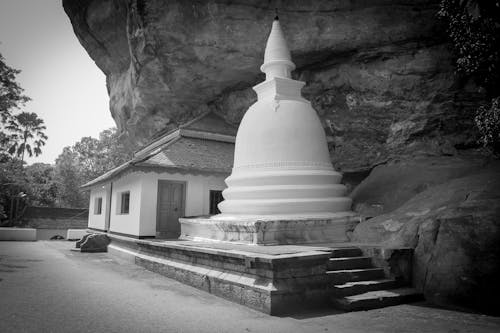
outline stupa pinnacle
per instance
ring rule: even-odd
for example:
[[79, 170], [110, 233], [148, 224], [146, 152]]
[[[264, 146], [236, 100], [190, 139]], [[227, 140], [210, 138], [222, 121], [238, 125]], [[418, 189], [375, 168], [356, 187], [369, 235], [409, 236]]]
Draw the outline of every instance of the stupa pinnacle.
[[351, 199], [344, 197], [345, 186], [340, 184], [341, 174], [335, 171], [330, 160], [325, 134], [319, 118], [309, 102], [302, 97], [301, 90], [305, 83], [291, 79], [291, 73], [295, 68], [279, 20], [275, 18], [266, 46], [263, 64], [260, 69], [266, 74], [266, 80], [254, 87], [259, 100], [252, 105], [246, 113], [240, 125], [236, 138], [234, 163], [231, 176], [226, 179], [228, 187], [223, 193], [225, 200], [218, 205], [223, 216], [267, 216], [271, 215], [316, 216], [330, 215], [350, 211]]
[[275, 77], [291, 78], [291, 71], [295, 70], [295, 65], [291, 59], [291, 55], [286, 42], [283, 31], [282, 31], [278, 17], [277, 15], [272, 24], [272, 28], [266, 46], [264, 57], [264, 62], [260, 69], [262, 72], [266, 73], [266, 81], [270, 80]]

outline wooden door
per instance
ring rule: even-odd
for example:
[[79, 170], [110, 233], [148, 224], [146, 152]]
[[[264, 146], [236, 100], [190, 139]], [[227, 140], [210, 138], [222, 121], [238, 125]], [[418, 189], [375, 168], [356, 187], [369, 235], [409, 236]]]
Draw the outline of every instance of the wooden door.
[[158, 187], [157, 210], [157, 217], [156, 238], [178, 238], [180, 234], [180, 227], [179, 218], [185, 215], [185, 182], [168, 181], [164, 180], [158, 180]]

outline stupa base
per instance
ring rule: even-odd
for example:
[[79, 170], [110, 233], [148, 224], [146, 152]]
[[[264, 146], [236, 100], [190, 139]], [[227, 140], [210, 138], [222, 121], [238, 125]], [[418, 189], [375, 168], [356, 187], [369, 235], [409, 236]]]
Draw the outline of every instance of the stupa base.
[[180, 218], [181, 232], [180, 239], [199, 241], [209, 241], [261, 245], [302, 244], [313, 243], [348, 242], [348, 235], [360, 221], [359, 215], [352, 212], [342, 212], [342, 213], [301, 216], [297, 215], [269, 216], [235, 216], [221, 215]]

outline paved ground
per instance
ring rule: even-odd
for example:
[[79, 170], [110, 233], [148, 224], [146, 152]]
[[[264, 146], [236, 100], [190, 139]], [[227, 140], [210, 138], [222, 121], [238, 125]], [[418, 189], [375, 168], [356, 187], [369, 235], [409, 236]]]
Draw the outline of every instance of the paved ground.
[[271, 317], [155, 274], [136, 266], [111, 257], [106, 254], [85, 254], [69, 251], [73, 243], [62, 241], [39, 241], [35, 242], [0, 242], [0, 332], [230, 332], [500, 332], [500, 318], [436, 309], [420, 305], [406, 305], [355, 313], [339, 313], [332, 310], [303, 313], [292, 317]]

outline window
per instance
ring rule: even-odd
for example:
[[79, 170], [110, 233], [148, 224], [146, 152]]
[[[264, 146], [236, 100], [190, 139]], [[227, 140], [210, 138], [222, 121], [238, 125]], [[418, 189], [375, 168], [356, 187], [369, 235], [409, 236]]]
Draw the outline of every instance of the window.
[[128, 191], [126, 192], [122, 192], [121, 195], [120, 214], [128, 214], [129, 212], [130, 194], [130, 192]]
[[212, 215], [221, 213], [217, 206], [218, 204], [224, 200], [222, 195], [222, 191], [216, 190], [210, 190], [210, 208], [209, 213]]
[[99, 197], [95, 199], [94, 208], [94, 215], [101, 215], [102, 213], [102, 197]]

